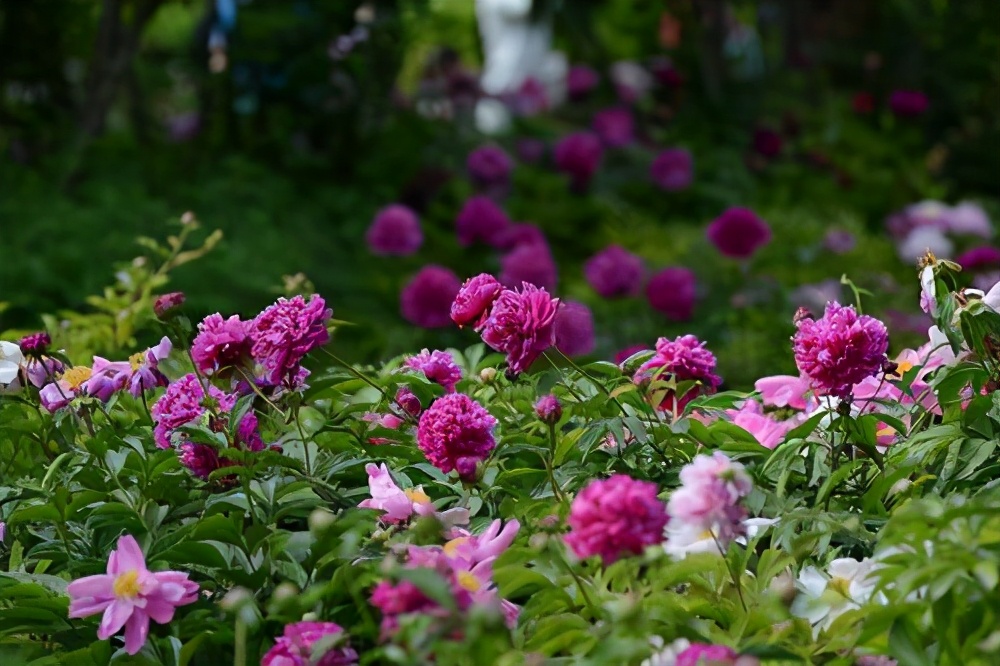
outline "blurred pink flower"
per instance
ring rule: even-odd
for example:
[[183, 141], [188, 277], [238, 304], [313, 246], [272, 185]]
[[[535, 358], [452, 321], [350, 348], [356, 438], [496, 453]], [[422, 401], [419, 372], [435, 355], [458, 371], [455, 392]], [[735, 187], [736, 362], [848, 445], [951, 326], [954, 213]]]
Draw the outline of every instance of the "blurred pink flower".
[[224, 320], [219, 312], [207, 316], [198, 326], [198, 333], [193, 340], [190, 351], [194, 364], [202, 374], [212, 375], [223, 369], [229, 369], [241, 366], [250, 358], [253, 342], [249, 336], [248, 328], [251, 322], [242, 322], [238, 314]]
[[555, 346], [563, 354], [570, 357], [587, 355], [593, 352], [596, 345], [593, 315], [589, 307], [582, 303], [574, 301], [563, 301], [556, 314], [554, 324]]
[[603, 151], [600, 139], [594, 134], [587, 132], [578, 132], [562, 138], [556, 145], [554, 151], [554, 159], [558, 170], [570, 176], [573, 189], [580, 191], [586, 190], [601, 161]]
[[282, 636], [277, 639], [275, 645], [262, 657], [261, 666], [351, 666], [357, 665], [358, 656], [355, 650], [338, 641], [337, 646], [322, 652], [313, 650], [317, 644], [332, 636], [343, 636], [343, 630], [339, 625], [329, 622], [302, 621], [286, 625]]
[[566, 84], [568, 97], [572, 100], [577, 101], [587, 97], [598, 85], [600, 81], [600, 75], [593, 69], [586, 65], [573, 65], [567, 73]]
[[693, 156], [686, 148], [670, 148], [660, 152], [653, 161], [650, 168], [650, 177], [654, 184], [664, 190], [672, 192], [688, 188], [693, 183]]
[[603, 298], [613, 298], [625, 296], [636, 296], [641, 292], [645, 273], [645, 269], [641, 258], [618, 245], [610, 245], [587, 260], [584, 266], [584, 274], [589, 285]]
[[772, 237], [770, 228], [766, 222], [749, 209], [741, 207], [734, 207], [726, 210], [708, 226], [706, 234], [708, 238], [722, 254], [728, 257], [740, 259], [746, 259], [750, 257], [761, 247], [769, 243]]
[[513, 168], [513, 162], [508, 154], [498, 146], [492, 145], [483, 145], [469, 153], [466, 163], [467, 172], [474, 183], [484, 187], [488, 187], [507, 184], [510, 179], [510, 175]]
[[366, 241], [370, 251], [374, 254], [380, 256], [408, 256], [417, 252], [423, 243], [423, 234], [418, 216], [415, 212], [408, 207], [400, 204], [391, 204], [378, 211], [366, 232]]
[[889, 103], [890, 108], [897, 117], [906, 118], [914, 118], [923, 114], [927, 109], [929, 105], [928, 99], [925, 93], [917, 90], [897, 89], [892, 92], [890, 96]]
[[422, 328], [439, 328], [451, 324], [451, 310], [452, 304], [462, 285], [457, 275], [449, 269], [435, 265], [427, 265], [419, 271], [401, 291], [400, 302], [402, 316], [411, 323]]
[[722, 380], [715, 372], [716, 364], [716, 357], [694, 335], [685, 335], [672, 340], [662, 337], [657, 340], [655, 355], [639, 367], [632, 378], [636, 384], [674, 381], [678, 384], [690, 381], [699, 382], [678, 398], [674, 391], [662, 386], [651, 387], [655, 394], [663, 394], [657, 408], [664, 411], [682, 410], [687, 404], [701, 393], [708, 394], [715, 393]]
[[481, 195], [469, 197], [456, 217], [456, 228], [459, 244], [467, 246], [479, 241], [495, 246], [501, 236], [507, 229], [511, 221], [501, 207], [488, 197]]
[[501, 258], [501, 272], [498, 280], [506, 287], [513, 288], [523, 283], [528, 283], [540, 288], [554, 291], [558, 278], [558, 270], [547, 244], [531, 244], [518, 246]]
[[651, 307], [665, 315], [670, 319], [678, 321], [685, 321], [691, 318], [694, 308], [696, 292], [696, 278], [690, 270], [682, 267], [668, 267], [653, 275], [649, 280], [646, 286], [646, 296]]
[[592, 124], [592, 129], [600, 138], [604, 145], [610, 148], [616, 148], [624, 146], [633, 141], [634, 123], [631, 112], [627, 108], [613, 107], [598, 112], [594, 117]]

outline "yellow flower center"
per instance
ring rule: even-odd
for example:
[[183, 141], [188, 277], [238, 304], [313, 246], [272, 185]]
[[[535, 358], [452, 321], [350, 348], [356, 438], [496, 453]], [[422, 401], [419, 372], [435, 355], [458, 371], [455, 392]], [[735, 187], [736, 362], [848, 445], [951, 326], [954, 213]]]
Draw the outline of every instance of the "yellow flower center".
[[456, 557], [458, 550], [468, 539], [468, 537], [460, 537], [447, 542], [443, 547], [444, 553], [449, 557]]
[[116, 578], [113, 584], [113, 591], [117, 597], [128, 597], [133, 598], [139, 595], [141, 587], [138, 580], [140, 573], [136, 570], [129, 570]]
[[457, 574], [457, 579], [462, 588], [470, 592], [474, 593], [480, 590], [481, 584], [478, 578], [470, 572], [466, 571], [462, 571]]
[[896, 370], [889, 376], [901, 379], [906, 372], [913, 368], [913, 363], [909, 361], [900, 361], [897, 365]]
[[65, 371], [62, 378], [73, 391], [79, 389], [81, 385], [91, 377], [92, 372], [91, 368], [84, 366], [74, 366]]
[[845, 578], [835, 577], [828, 582], [827, 589], [831, 590], [845, 598], [850, 599], [849, 589], [851, 581]]
[[876, 434], [877, 437], [884, 437], [891, 436], [895, 435], [896, 431], [895, 429], [889, 426], [885, 426], [877, 431]]
[[145, 352], [139, 352], [130, 356], [129, 359], [130, 364], [133, 371], [137, 371], [144, 363], [145, 357]]
[[425, 504], [432, 502], [429, 496], [425, 494], [421, 488], [404, 489], [404, 494], [413, 502]]

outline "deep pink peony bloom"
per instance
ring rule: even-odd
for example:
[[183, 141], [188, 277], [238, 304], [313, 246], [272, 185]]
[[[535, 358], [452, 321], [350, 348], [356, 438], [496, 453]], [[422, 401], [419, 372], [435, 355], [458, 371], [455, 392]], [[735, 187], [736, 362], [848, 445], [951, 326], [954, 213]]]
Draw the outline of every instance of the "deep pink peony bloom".
[[130, 358], [131, 373], [128, 382], [128, 390], [133, 396], [138, 397], [145, 391], [161, 386], [168, 386], [169, 380], [158, 368], [159, 362], [166, 358], [172, 350], [172, 344], [168, 337], [164, 336], [157, 345], [135, 355]]
[[618, 245], [610, 245], [587, 260], [584, 266], [584, 274], [589, 285], [603, 298], [613, 298], [625, 296], [636, 296], [641, 292], [645, 269], [641, 258]]
[[470, 480], [475, 478], [477, 464], [489, 456], [496, 444], [492, 431], [497, 422], [480, 404], [468, 396], [460, 393], [451, 393], [438, 398], [421, 416], [417, 432], [417, 444], [430, 462], [443, 472], [447, 473], [456, 470], [463, 479]]
[[688, 149], [678, 148], [672, 148], [661, 151], [652, 162], [650, 169], [650, 177], [654, 184], [666, 191], [678, 191], [688, 188], [693, 181], [693, 157]]
[[996, 270], [1000, 265], [1000, 248], [989, 246], [981, 246], [968, 250], [954, 260], [966, 271], [976, 271], [985, 269], [990, 270]]
[[657, 488], [654, 483], [635, 480], [625, 475], [617, 474], [607, 479], [591, 481], [573, 500], [568, 520], [570, 530], [564, 540], [579, 558], [599, 555], [606, 566], [623, 556], [640, 554], [648, 546], [661, 543], [668, 516], [665, 504], [657, 498]]
[[889, 103], [890, 108], [897, 117], [906, 118], [914, 118], [920, 116], [927, 110], [929, 103], [927, 96], [921, 91], [913, 90], [899, 89], [892, 92], [890, 96]]
[[592, 124], [593, 130], [607, 147], [614, 148], [625, 146], [633, 141], [634, 123], [631, 112], [627, 108], [613, 107], [599, 112], [595, 115]]
[[399, 387], [394, 397], [396, 404], [409, 414], [415, 416], [419, 416], [424, 409], [418, 397], [412, 391], [409, 387], [404, 385]]
[[694, 308], [696, 293], [696, 278], [690, 270], [682, 267], [668, 267], [652, 276], [646, 286], [646, 296], [651, 307], [675, 321], [685, 321], [690, 319]]
[[509, 181], [513, 166], [513, 162], [508, 154], [502, 149], [494, 145], [484, 145], [470, 152], [467, 158], [466, 165], [467, 171], [472, 181], [483, 187], [488, 187], [500, 185], [506, 185]]
[[684, 335], [672, 341], [664, 337], [658, 338], [655, 355], [638, 368], [633, 378], [636, 385], [648, 381], [653, 382], [675, 380], [678, 384], [689, 381], [700, 381], [700, 386], [691, 387], [684, 395], [677, 398], [672, 390], [666, 390], [665, 387], [653, 387], [655, 391], [667, 391], [659, 405], [659, 409], [672, 412], [676, 400], [676, 408], [679, 412], [700, 393], [710, 394], [715, 392], [721, 383], [721, 378], [715, 374], [716, 357], [694, 335]]
[[159, 296], [154, 300], [153, 310], [156, 317], [162, 319], [167, 315], [172, 313], [182, 305], [186, 299], [184, 292], [171, 292]]
[[450, 317], [457, 325], [462, 326], [471, 324], [477, 329], [485, 321], [494, 302], [503, 290], [502, 285], [491, 275], [483, 273], [468, 279], [462, 284], [450, 308]]
[[755, 130], [752, 143], [754, 151], [766, 158], [773, 158], [778, 156], [781, 152], [783, 145], [783, 139], [779, 133], [769, 128], [759, 128]]
[[728, 257], [740, 259], [745, 259], [751, 256], [761, 247], [769, 243], [772, 237], [771, 230], [767, 223], [750, 210], [742, 207], [734, 207], [726, 210], [708, 226], [706, 234], [708, 238], [722, 254]]
[[248, 329], [251, 323], [242, 321], [238, 315], [233, 315], [225, 320], [218, 312], [207, 316], [198, 326], [198, 333], [192, 342], [191, 355], [194, 362], [199, 371], [207, 375], [212, 375], [223, 369], [241, 366], [249, 359], [253, 342], [249, 336]]
[[441, 385], [450, 393], [454, 392], [456, 384], [462, 379], [462, 370], [456, 363], [450, 352], [436, 350], [432, 352], [424, 348], [419, 354], [407, 358], [404, 363], [405, 367], [413, 369], [423, 373], [426, 378]]
[[845, 398], [849, 396], [853, 385], [879, 372], [883, 367], [888, 346], [888, 333], [884, 323], [867, 315], [859, 316], [852, 306], [842, 306], [835, 301], [827, 304], [824, 316], [817, 321], [807, 315], [796, 322], [797, 331], [793, 338], [793, 350], [797, 366], [802, 374], [808, 377], [814, 390], [819, 394]]
[[558, 269], [547, 245], [543, 244], [519, 245], [501, 258], [501, 272], [498, 280], [506, 287], [513, 288], [523, 283], [528, 283], [543, 289], [554, 290], [558, 279]]
[[538, 226], [528, 223], [513, 223], [504, 232], [498, 235], [495, 245], [498, 249], [510, 251], [523, 246], [536, 245], [540, 245], [544, 247], [548, 247], [548, 242], [543, 232]]
[[96, 397], [103, 402], [107, 402], [113, 394], [127, 386], [132, 373], [132, 365], [126, 361], [112, 362], [94, 355], [91, 370], [91, 375], [82, 386], [83, 391], [92, 397]]
[[463, 284], [455, 273], [448, 269], [437, 265], [427, 265], [418, 272], [403, 289], [400, 296], [400, 305], [402, 316], [411, 323], [422, 328], [439, 328], [451, 324], [451, 307]]
[[567, 356], [580, 356], [592, 353], [596, 345], [593, 315], [589, 307], [582, 303], [573, 301], [563, 301], [557, 312], [554, 323], [555, 345], [560, 352]]
[[736, 652], [727, 646], [718, 645], [693, 643], [683, 651], [677, 655], [675, 666], [731, 666], [738, 656]]
[[46, 353], [51, 342], [51, 337], [44, 331], [30, 334], [23, 337], [18, 344], [21, 351], [25, 356], [36, 357], [40, 357]]
[[535, 405], [535, 412], [539, 419], [545, 423], [550, 424], [554, 424], [558, 422], [562, 416], [563, 411], [561, 403], [555, 395], [547, 394], [539, 399]]
[[558, 170], [569, 175], [574, 189], [579, 190], [584, 190], [588, 187], [593, 176], [599, 166], [603, 151], [600, 139], [594, 134], [587, 132], [579, 132], [564, 137], [556, 145], [554, 151], [554, 159]]
[[600, 81], [600, 75], [592, 68], [586, 65], [574, 65], [569, 69], [566, 79], [567, 92], [569, 99], [577, 101], [586, 98], [598, 85]]
[[262, 657], [261, 666], [352, 666], [357, 664], [358, 656], [355, 650], [342, 644], [323, 653], [313, 651], [315, 644], [328, 637], [342, 635], [344, 630], [336, 623], [328, 622], [302, 621], [286, 625], [282, 636], [277, 639], [275, 645]]
[[497, 351], [505, 353], [507, 357], [508, 373], [516, 375], [527, 370], [535, 359], [555, 342], [554, 322], [560, 301], [551, 297], [545, 290], [526, 283], [518, 290], [504, 290], [494, 304], [481, 332], [484, 342]]
[[488, 197], [481, 195], [469, 197], [456, 217], [456, 230], [459, 243], [465, 247], [479, 241], [495, 246], [499, 238], [506, 230], [510, 224], [510, 219], [501, 207]]
[[327, 343], [330, 338], [326, 325], [332, 316], [332, 310], [326, 307], [325, 299], [315, 294], [307, 301], [299, 294], [290, 299], [281, 298], [263, 311], [248, 325], [248, 332], [253, 343], [251, 351], [254, 359], [262, 366], [264, 382], [274, 386], [285, 384], [295, 385], [295, 380], [301, 369], [301, 361], [311, 351]]
[[150, 619], [159, 624], [168, 624], [173, 618], [176, 608], [196, 601], [199, 586], [188, 578], [188, 574], [174, 571], [150, 572], [147, 567], [142, 551], [132, 535], [124, 535], [117, 541], [117, 547], [109, 556], [106, 573], [77, 579], [68, 585], [67, 592], [70, 598], [69, 618], [81, 618], [103, 613], [97, 635], [99, 639], [106, 640], [124, 627], [125, 651], [131, 655], [138, 653], [147, 640]]
[[406, 206], [399, 204], [391, 204], [379, 210], [366, 232], [366, 243], [373, 254], [381, 256], [409, 256], [417, 252], [423, 243], [423, 234], [418, 216], [413, 210]]

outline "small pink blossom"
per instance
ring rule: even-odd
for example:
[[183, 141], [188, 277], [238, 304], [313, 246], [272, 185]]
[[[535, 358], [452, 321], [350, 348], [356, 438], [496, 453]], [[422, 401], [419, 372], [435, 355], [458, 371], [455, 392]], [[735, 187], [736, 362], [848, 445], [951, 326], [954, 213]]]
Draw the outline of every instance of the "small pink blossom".
[[332, 636], [344, 636], [343, 628], [331, 622], [302, 621], [286, 625], [282, 636], [277, 639], [275, 645], [262, 657], [261, 666], [353, 666], [357, 664], [358, 656], [356, 651], [340, 641], [337, 646], [322, 653], [315, 649], [316, 644]]
[[[722, 382], [721, 378], [715, 374], [716, 357], [694, 335], [685, 335], [672, 340], [665, 338], [658, 338], [655, 355], [639, 367], [633, 377], [633, 381], [638, 385], [648, 381], [654, 383], [653, 390], [654, 394], [663, 396], [658, 403], [658, 408], [665, 411], [682, 410], [687, 404], [701, 393], [709, 394], [714, 393]], [[676, 396], [674, 390], [663, 386], [656, 386], [655, 382], [669, 382], [673, 381], [678, 384], [689, 381], [694, 381], [699, 383], [680, 396]]]
[[369, 486], [371, 498], [361, 502], [358, 506], [382, 511], [381, 521], [390, 524], [403, 522], [407, 520], [415, 513], [425, 514], [429, 511], [433, 515], [434, 509], [430, 499], [420, 487], [405, 490], [401, 489], [393, 480], [384, 462], [379, 466], [369, 463], [365, 466], [369, 477]]
[[578, 191], [586, 190], [601, 161], [603, 151], [600, 139], [594, 134], [587, 132], [581, 132], [568, 135], [557, 143], [554, 150], [554, 158], [557, 168], [570, 176], [573, 188]]
[[424, 348], [420, 353], [409, 357], [404, 363], [405, 367], [421, 372], [427, 379], [444, 387], [448, 393], [453, 393], [457, 384], [462, 378], [462, 371], [449, 352], [436, 350], [432, 352]]
[[131, 373], [128, 380], [128, 390], [133, 396], [138, 397], [145, 391], [168, 385], [169, 381], [165, 375], [159, 370], [159, 363], [169, 355], [172, 350], [172, 344], [168, 337], [164, 336], [157, 345], [135, 355], [130, 360]]
[[600, 138], [604, 145], [610, 148], [618, 148], [633, 142], [634, 122], [631, 111], [626, 108], [615, 107], [600, 111], [594, 117], [592, 124], [593, 130]]
[[508, 228], [511, 222], [509, 218], [502, 208], [489, 198], [482, 195], [469, 197], [456, 217], [456, 229], [459, 243], [464, 246], [468, 246], [478, 241], [495, 246], [499, 239]]
[[563, 411], [561, 403], [555, 395], [549, 394], [540, 398], [535, 405], [535, 413], [542, 422], [549, 424], [554, 424], [558, 422], [562, 416]]
[[469, 279], [463, 284], [455, 297], [450, 309], [451, 319], [460, 326], [472, 324], [477, 330], [485, 321], [494, 302], [503, 290], [503, 286], [491, 275], [484, 273]]

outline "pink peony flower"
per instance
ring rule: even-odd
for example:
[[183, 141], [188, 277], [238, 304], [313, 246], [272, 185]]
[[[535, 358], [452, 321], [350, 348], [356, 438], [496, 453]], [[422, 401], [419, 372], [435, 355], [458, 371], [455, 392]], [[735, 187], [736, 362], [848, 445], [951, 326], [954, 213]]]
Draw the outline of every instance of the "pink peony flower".
[[726, 210], [707, 227], [707, 237], [723, 255], [733, 258], [746, 259], [750, 257], [761, 247], [769, 243], [772, 237], [770, 227], [752, 211], [746, 208], [734, 207]]
[[575, 65], [569, 68], [566, 79], [567, 93], [571, 100], [578, 101], [585, 98], [599, 85], [600, 79], [600, 75], [593, 69], [586, 65]]
[[502, 250], [511, 251], [523, 246], [529, 246], [540, 245], [547, 248], [548, 244], [546, 237], [540, 228], [533, 224], [527, 223], [515, 223], [507, 227], [505, 231], [497, 236], [495, 247]]
[[1000, 265], [1000, 248], [991, 246], [980, 246], [969, 250], [957, 257], [955, 261], [966, 271], [972, 272], [987, 269], [997, 269]]
[[809, 378], [798, 376], [778, 375], [759, 379], [755, 384], [755, 388], [760, 394], [764, 405], [781, 408], [788, 407], [804, 411], [807, 407], [806, 396], [810, 389]]
[[171, 292], [159, 296], [154, 300], [153, 310], [156, 317], [162, 319], [176, 310], [185, 302], [187, 296], [182, 292]]
[[547, 394], [539, 399], [535, 405], [535, 413], [542, 422], [549, 424], [554, 424], [558, 422], [562, 416], [563, 411], [561, 403], [555, 395]]
[[508, 184], [514, 163], [505, 151], [494, 145], [484, 145], [469, 153], [466, 164], [467, 171], [471, 179], [477, 184], [483, 187], [489, 187]]
[[727, 410], [726, 413], [734, 424], [742, 428], [748, 432], [764, 447], [772, 450], [783, 441], [785, 436], [796, 424], [792, 421], [781, 421], [763, 412], [760, 403], [753, 400], [748, 400], [737, 410]]
[[92, 397], [96, 397], [102, 402], [107, 402], [113, 394], [127, 386], [132, 372], [132, 365], [128, 362], [112, 362], [94, 355], [90, 376], [81, 387], [83, 391]]
[[315, 294], [307, 301], [299, 294], [290, 299], [281, 298], [263, 311], [246, 327], [252, 341], [251, 356], [263, 367], [263, 381], [273, 386], [284, 385], [294, 386], [301, 369], [301, 362], [309, 352], [327, 343], [330, 338], [326, 325], [332, 316], [332, 310], [326, 307], [325, 299]]
[[106, 640], [124, 627], [125, 651], [135, 656], [147, 641], [150, 620], [160, 624], [167, 624], [172, 620], [177, 607], [190, 604], [197, 600], [198, 585], [188, 579], [188, 574], [174, 571], [151, 572], [147, 566], [142, 552], [132, 535], [123, 535], [118, 541], [108, 560], [106, 574], [94, 575], [75, 580], [68, 585], [67, 592], [70, 598], [69, 618], [81, 618], [103, 613], [97, 634], [99, 639]]
[[61, 376], [55, 381], [50, 381], [41, 388], [39, 395], [41, 405], [48, 411], [52, 413], [66, 406], [83, 391], [85, 382], [89, 380], [92, 374], [91, 368], [84, 366], [74, 366], [62, 372]]
[[677, 321], [685, 321], [690, 319], [694, 308], [696, 293], [696, 278], [690, 270], [682, 267], [668, 267], [653, 275], [649, 280], [646, 286], [646, 296], [651, 307], [671, 319]]
[[19, 343], [19, 348], [24, 356], [38, 358], [46, 353], [51, 342], [51, 337], [44, 331], [30, 334], [23, 337]]
[[[374, 427], [380, 427], [392, 430], [396, 430], [406, 422], [403, 419], [393, 413], [380, 414], [369, 412], [363, 415], [362, 419]], [[377, 445], [390, 444], [397, 440], [381, 437], [369, 437], [368, 444]]]
[[192, 343], [190, 352], [195, 365], [202, 374], [212, 375], [221, 370], [241, 366], [249, 358], [253, 344], [248, 332], [251, 322], [243, 322], [237, 314], [225, 319], [218, 312], [207, 316], [198, 326], [198, 333]]
[[452, 355], [448, 352], [435, 350], [431, 352], [424, 348], [419, 354], [407, 358], [404, 363], [405, 367], [422, 372], [428, 380], [438, 383], [450, 393], [454, 393], [456, 384], [462, 379], [462, 369], [456, 364]]
[[158, 368], [159, 362], [166, 358], [172, 351], [172, 343], [165, 335], [157, 345], [132, 356], [130, 360], [131, 373], [128, 379], [128, 390], [133, 396], [138, 397], [145, 391], [161, 386], [168, 386], [169, 380]]
[[745, 510], [737, 504], [751, 492], [753, 485], [742, 464], [731, 461], [724, 453], [717, 451], [710, 456], [698, 455], [687, 465], [682, 468], [680, 475], [682, 486], [673, 492], [667, 506], [671, 519], [702, 531], [709, 531], [723, 544], [727, 544], [744, 529], [742, 521], [746, 518]]
[[485, 321], [488, 316], [494, 302], [503, 290], [502, 285], [491, 275], [483, 273], [469, 279], [463, 284], [455, 297], [450, 309], [450, 317], [457, 325], [462, 326], [472, 324], [477, 330]]
[[587, 132], [581, 132], [568, 135], [560, 140], [556, 145], [554, 151], [554, 159], [558, 170], [569, 175], [574, 189], [579, 191], [586, 190], [599, 166], [603, 152], [600, 139], [594, 134]]
[[582, 356], [592, 353], [596, 346], [593, 315], [589, 307], [582, 303], [573, 301], [563, 301], [557, 312], [554, 323], [555, 345], [560, 352], [567, 356]]
[[645, 269], [641, 258], [618, 245], [610, 245], [587, 260], [584, 266], [584, 274], [588, 283], [601, 297], [608, 298], [638, 295], [641, 291], [645, 273]]
[[890, 96], [889, 103], [890, 108], [897, 117], [904, 118], [914, 118], [923, 114], [927, 109], [929, 104], [927, 96], [922, 91], [899, 89], [892, 92]]
[[634, 123], [631, 112], [627, 108], [613, 107], [599, 112], [595, 115], [592, 124], [593, 130], [608, 148], [617, 148], [627, 145], [633, 141]]
[[380, 256], [409, 256], [417, 252], [423, 243], [423, 234], [418, 216], [413, 210], [406, 206], [399, 204], [391, 204], [379, 210], [366, 232], [365, 238], [370, 251], [374, 254]]
[[261, 666], [353, 666], [357, 664], [358, 656], [355, 650], [338, 641], [337, 646], [323, 652], [313, 649], [317, 643], [332, 636], [343, 637], [343, 629], [337, 624], [330, 622], [303, 621], [286, 625], [282, 636], [277, 639], [275, 645], [262, 657]]
[[451, 393], [438, 398], [420, 417], [417, 432], [417, 445], [430, 462], [443, 472], [448, 473], [455, 469], [464, 480], [471, 480], [475, 478], [477, 464], [487, 458], [496, 445], [492, 431], [497, 422], [480, 404], [468, 396], [460, 393]]
[[675, 666], [733, 666], [738, 654], [727, 646], [707, 644], [694, 643], [677, 655]]
[[528, 283], [540, 288], [551, 290], [555, 288], [558, 278], [557, 268], [554, 260], [547, 245], [543, 244], [533, 244], [519, 246], [501, 258], [501, 272], [498, 280], [507, 288], [513, 288], [523, 283]]
[[411, 323], [422, 328], [438, 328], [446, 326], [451, 322], [450, 314], [452, 304], [461, 289], [461, 282], [455, 273], [448, 269], [437, 265], [427, 265], [418, 272], [403, 289], [400, 296], [400, 304], [402, 316]]
[[710, 394], [716, 391], [722, 380], [715, 373], [716, 357], [694, 335], [684, 335], [672, 341], [666, 338], [658, 338], [655, 355], [638, 368], [633, 379], [635, 383], [674, 381], [678, 384], [689, 381], [697, 381], [699, 385], [691, 388], [683, 396], [677, 397], [671, 388], [653, 386], [654, 393], [664, 393], [658, 408], [665, 411], [681, 410], [700, 393]]
[[508, 373], [516, 375], [527, 370], [535, 359], [555, 342], [554, 322], [560, 301], [551, 297], [547, 291], [526, 283], [518, 290], [504, 290], [497, 299], [481, 331], [483, 340], [493, 349], [507, 354]]
[[683, 190], [689, 187], [693, 181], [693, 158], [689, 150], [681, 148], [672, 148], [661, 151], [652, 162], [650, 169], [650, 177], [653, 183], [662, 189], [670, 192]]
[[414, 513], [427, 513], [427, 508], [432, 515], [434, 508], [429, 497], [419, 488], [403, 490], [394, 482], [384, 462], [379, 466], [369, 463], [365, 468], [369, 478], [369, 486], [371, 498], [361, 502], [358, 506], [382, 511], [381, 520], [388, 524], [398, 523], [407, 521]]
[[641, 554], [645, 547], [663, 542], [663, 532], [668, 520], [666, 506], [657, 497], [657, 488], [654, 483], [635, 480], [626, 475], [616, 474], [605, 480], [594, 480], [573, 499], [568, 520], [570, 531], [563, 539], [580, 559], [598, 555], [606, 566], [624, 556]]
[[478, 241], [491, 245], [496, 245], [498, 239], [506, 230], [510, 224], [510, 219], [501, 207], [485, 196], [479, 195], [468, 198], [456, 218], [456, 230], [459, 243], [464, 246], [468, 246]]
[[796, 324], [798, 330], [793, 338], [793, 349], [796, 363], [801, 373], [809, 378], [811, 385], [818, 394], [845, 398], [849, 396], [853, 385], [880, 371], [886, 359], [885, 355], [888, 347], [888, 333], [883, 323], [867, 315], [859, 316], [852, 306], [842, 306], [835, 301], [827, 304], [824, 316], [818, 321], [809, 316], [801, 318]]

